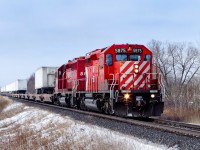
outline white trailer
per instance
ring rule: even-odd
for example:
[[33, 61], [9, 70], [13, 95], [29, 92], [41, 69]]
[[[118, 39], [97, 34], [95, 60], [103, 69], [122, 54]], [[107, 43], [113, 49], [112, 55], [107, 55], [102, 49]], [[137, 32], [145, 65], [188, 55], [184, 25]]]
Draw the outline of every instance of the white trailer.
[[6, 92], [11, 92], [9, 93], [14, 92], [14, 93], [17, 92], [15, 93], [20, 92], [25, 92], [27, 89], [27, 79], [19, 79], [7, 85], [6, 86]]
[[6, 91], [6, 86], [2, 87], [1, 88], [1, 93], [7, 92]]
[[57, 67], [40, 67], [42, 68], [38, 68], [35, 73], [35, 89], [37, 93], [37, 94], [46, 93], [52, 93], [55, 86], [55, 82], [56, 76]]

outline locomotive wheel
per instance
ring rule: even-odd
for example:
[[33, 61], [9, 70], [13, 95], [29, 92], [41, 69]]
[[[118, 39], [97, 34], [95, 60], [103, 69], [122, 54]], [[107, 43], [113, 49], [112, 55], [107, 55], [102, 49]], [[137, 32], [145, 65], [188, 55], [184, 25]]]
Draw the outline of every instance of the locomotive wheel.
[[59, 96], [56, 96], [53, 101], [54, 106], [55, 105], [58, 105], [59, 107], [60, 103], [59, 100]]
[[72, 104], [71, 106], [71, 100], [70, 102], [71, 97], [67, 97], [65, 101], [67, 106], [67, 107], [71, 108]]
[[82, 110], [86, 110], [86, 107], [84, 102], [84, 98], [81, 98], [80, 101], [80, 109]]
[[77, 109], [80, 109], [80, 104], [81, 98], [79, 96], [76, 100]]
[[36, 99], [37, 98], [33, 97], [33, 101], [36, 101]]
[[113, 114], [112, 109], [111, 111], [111, 107], [109, 103], [110, 102], [105, 102], [103, 107], [102, 108], [104, 113], [107, 114], [111, 114], [109, 115]]

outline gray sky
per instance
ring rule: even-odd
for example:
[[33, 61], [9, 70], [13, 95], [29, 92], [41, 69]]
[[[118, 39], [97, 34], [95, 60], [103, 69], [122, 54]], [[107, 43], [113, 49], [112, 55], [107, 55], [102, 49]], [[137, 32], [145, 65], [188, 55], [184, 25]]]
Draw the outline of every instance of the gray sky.
[[159, 0], [103, 0], [96, 1], [92, 0], [0, 0], [0, 87], [17, 79], [28, 78], [39, 66], [59, 66], [63, 64], [68, 60], [86, 53], [97, 48], [101, 48], [116, 43], [129, 43], [142, 44], [146, 45], [150, 40], [154, 39], [163, 41], [186, 42], [196, 42], [200, 40], [200, 0], [169, 0], [165, 1]]

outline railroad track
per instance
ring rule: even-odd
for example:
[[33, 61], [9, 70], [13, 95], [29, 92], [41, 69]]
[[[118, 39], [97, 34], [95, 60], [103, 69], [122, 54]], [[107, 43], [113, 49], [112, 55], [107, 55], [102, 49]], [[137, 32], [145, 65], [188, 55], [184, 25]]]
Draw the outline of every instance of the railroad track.
[[188, 124], [188, 123], [173, 121], [169, 120], [157, 119], [153, 119], [155, 124], [156, 123], [157, 123], [169, 126], [173, 126], [173, 127], [178, 129], [181, 128], [183, 129], [192, 131], [200, 133], [200, 125]]
[[200, 138], [200, 126], [181, 122], [172, 121], [168, 120], [156, 119], [154, 118], [150, 120], [152, 121], [145, 121], [137, 120], [130, 118], [122, 118], [120, 117], [103, 114], [98, 113], [74, 109], [50, 104], [34, 101], [27, 100], [15, 98], [11, 98], [14, 100], [16, 100], [22, 102], [27, 102], [54, 108], [62, 110], [72, 111], [74, 112], [92, 116], [97, 117], [98, 117], [115, 121], [117, 121], [134, 125], [146, 127], [144, 128], [153, 128], [160, 131], [173, 133], [179, 135], [194, 137]]

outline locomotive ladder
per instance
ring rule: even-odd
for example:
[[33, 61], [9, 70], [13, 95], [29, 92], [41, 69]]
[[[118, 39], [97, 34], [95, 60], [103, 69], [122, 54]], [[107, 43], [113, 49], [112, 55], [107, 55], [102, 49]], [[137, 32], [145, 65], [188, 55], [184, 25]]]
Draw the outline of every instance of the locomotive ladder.
[[112, 77], [112, 82], [110, 86], [110, 98], [114, 98], [112, 99], [116, 98], [114, 96], [113, 90], [116, 85], [119, 85], [115, 83], [118, 81], [115, 79], [115, 75], [114, 74], [110, 74]]

